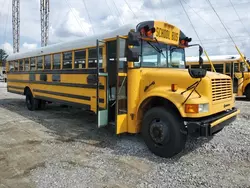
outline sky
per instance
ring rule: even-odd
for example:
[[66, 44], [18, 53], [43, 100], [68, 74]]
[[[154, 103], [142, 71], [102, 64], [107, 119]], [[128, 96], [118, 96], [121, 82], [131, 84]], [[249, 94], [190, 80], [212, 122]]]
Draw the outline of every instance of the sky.
[[[233, 41], [234, 41], [241, 51], [248, 57], [250, 56], [250, 0], [50, 0], [50, 13], [49, 44], [51, 44], [79, 38], [83, 38], [95, 34], [111, 31], [125, 24], [136, 23], [147, 20], [158, 20], [165, 21], [178, 27], [187, 35], [192, 38], [192, 43], [200, 43], [209, 55], [216, 55], [237, 54]], [[22, 52], [40, 47], [41, 41], [40, 32], [40, 0], [20, 0], [20, 52]], [[12, 52], [12, 0], [0, 0], [0, 48], [5, 49], [10, 55]], [[194, 55], [192, 51], [187, 51], [187, 55]], [[223, 27], [222, 22], [226, 28]]]

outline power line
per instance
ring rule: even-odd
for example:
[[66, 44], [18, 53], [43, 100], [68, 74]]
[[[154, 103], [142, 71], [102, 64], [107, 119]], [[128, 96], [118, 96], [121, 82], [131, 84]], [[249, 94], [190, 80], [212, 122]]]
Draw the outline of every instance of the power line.
[[224, 24], [218, 14], [215, 10], [213, 6], [210, 1], [211, 0], [207, 0], [207, 1], [210, 5], [214, 12], [217, 16], [223, 26], [231, 39], [235, 45], [236, 45], [236, 44], [232, 37], [226, 28]]
[[229, 0], [231, 5], [233, 8], [239, 20], [248, 34], [250, 37], [250, 34], [245, 25], [242, 21], [238, 13], [235, 8], [235, 7], [232, 2], [233, 1]]
[[65, 0], [66, 4], [69, 6], [70, 10], [74, 16], [79, 25], [86, 36], [87, 36], [87, 34], [83, 28], [77, 17], [72, 9], [71, 5], [69, 4], [68, 0]]
[[[210, 12], [214, 10], [200, 9], [201, 10], [197, 11], [197, 13], [204, 12]], [[233, 7], [230, 5], [226, 6], [219, 6], [215, 8], [218, 8], [219, 9]], [[239, 3], [235, 6], [238, 6], [246, 4], [250, 4], [250, 0], [249, 2]]]
[[132, 13], [133, 13], [134, 17], [138, 20], [138, 18], [135, 13], [134, 13], [132, 9], [126, 0], [124, 0], [126, 4]]
[[85, 0], [82, 0], [86, 11], [87, 13], [88, 19], [91, 25], [92, 30], [95, 35], [95, 32], [92, 22], [90, 18], [89, 12], [86, 5]]
[[179, 0], [180, 3], [189, 21], [191, 25], [197, 36], [197, 37], [203, 47], [202, 42], [193, 24], [192, 23], [192, 22], [184, 7], [181, 1], [182, 0]]
[[200, 18], [209, 26], [213, 29], [216, 34], [221, 37], [221, 35], [219, 35], [217, 31], [208, 23], [207, 23], [205, 19], [204, 19], [197, 13], [196, 12], [191, 6], [190, 7], [186, 1], [184, 1], [189, 8]]
[[123, 25], [124, 25], [124, 19], [123, 21], [122, 17], [119, 16], [120, 13], [118, 8], [115, 2], [115, 1], [112, 0], [113, 3], [116, 10], [118, 14], [117, 15], [120, 19], [121, 20]]
[[[122, 24], [124, 24], [123, 21], [119, 15], [119, 11], [116, 18], [121, 21]], [[112, 10], [109, 5], [107, 1], [108, 0], [105, 0], [106, 3], [110, 11], [111, 13], [112, 11]], [[116, 6], [114, 2], [113, 0], [113, 4]], [[115, 14], [115, 13], [114, 12], [114, 14]]]

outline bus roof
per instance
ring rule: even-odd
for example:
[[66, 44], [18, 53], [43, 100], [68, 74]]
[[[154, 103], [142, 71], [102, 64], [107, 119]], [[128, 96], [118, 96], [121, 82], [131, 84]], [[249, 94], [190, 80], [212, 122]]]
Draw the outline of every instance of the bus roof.
[[47, 54], [60, 52], [62, 51], [66, 51], [74, 49], [78, 49], [92, 46], [96, 46], [96, 41], [97, 39], [102, 40], [106, 38], [111, 38], [115, 37], [119, 35], [123, 36], [128, 34], [128, 33], [131, 29], [135, 29], [136, 25], [130, 24], [128, 24], [121, 27], [110, 32], [108, 32], [101, 34], [84, 37], [80, 39], [73, 40], [59, 43], [50, 45], [48, 46], [39, 48], [25, 52], [12, 54], [7, 59], [7, 61], [13, 61], [11, 60], [21, 59], [25, 58], [38, 56]]
[[[225, 62], [240, 61], [242, 60], [240, 55], [218, 55], [216, 56], [209, 56], [209, 58], [211, 61], [212, 62], [223, 62], [221, 61]], [[198, 61], [198, 57], [194, 57], [192, 56], [190, 57], [186, 57], [186, 62], [189, 63], [197, 63]], [[208, 62], [208, 60], [206, 56], [202, 56], [204, 62]]]

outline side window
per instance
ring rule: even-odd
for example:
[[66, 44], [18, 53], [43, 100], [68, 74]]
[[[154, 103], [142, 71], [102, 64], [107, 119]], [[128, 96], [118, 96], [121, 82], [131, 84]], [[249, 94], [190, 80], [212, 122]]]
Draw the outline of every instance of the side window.
[[35, 70], [36, 68], [36, 63], [35, 59], [36, 61], [35, 57], [31, 57], [33, 58], [30, 58], [30, 70]]
[[214, 69], [215, 67], [216, 72], [222, 73], [223, 75], [223, 64], [214, 64]]
[[24, 68], [25, 71], [29, 71], [29, 59], [25, 59], [25, 63]]
[[67, 69], [67, 68], [71, 69], [72, 67], [72, 52], [64, 52], [63, 55], [63, 68]]
[[[225, 64], [226, 66], [226, 73], [230, 73], [231, 71], [231, 63], [227, 63]], [[216, 71], [217, 71], [217, 70], [216, 69]]]
[[54, 54], [53, 57], [53, 69], [60, 69], [61, 65], [61, 54]]
[[239, 63], [234, 63], [234, 70], [235, 72], [239, 72], [240, 71], [239, 68]]
[[46, 55], [44, 59], [44, 69], [51, 69], [51, 59], [50, 55]]
[[84, 50], [81, 50], [73, 52], [75, 53], [75, 68], [85, 68], [86, 60], [86, 51]]
[[12, 72], [14, 71], [14, 62], [9, 62], [9, 71]]
[[37, 70], [42, 70], [43, 68], [43, 56], [39, 56], [38, 58], [37, 56]]
[[[89, 68], [96, 68], [97, 66], [97, 52], [96, 48], [92, 49], [89, 49], [88, 65]], [[101, 69], [102, 65], [102, 48], [100, 48], [99, 53], [100, 51], [99, 58], [100, 56], [99, 62], [99, 66]]]
[[18, 60], [16, 61], [14, 61], [14, 71], [18, 71], [18, 67], [19, 65]]
[[23, 63], [23, 59], [19, 60], [19, 71], [23, 71], [23, 66], [24, 68]]

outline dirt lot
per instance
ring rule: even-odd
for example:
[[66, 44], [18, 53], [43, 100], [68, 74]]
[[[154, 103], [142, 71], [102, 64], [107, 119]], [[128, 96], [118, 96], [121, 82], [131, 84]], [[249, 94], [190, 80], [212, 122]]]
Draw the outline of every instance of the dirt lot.
[[153, 155], [145, 146], [140, 135], [126, 135], [118, 136], [114, 135], [112, 128], [102, 129], [96, 129], [95, 117], [86, 112], [79, 109], [63, 108], [55, 104], [49, 105], [46, 111], [29, 112], [26, 108], [23, 96], [7, 93], [5, 84], [0, 83], [0, 188], [11, 187], [15, 188], [42, 187], [131, 187], [225, 187], [250, 187], [250, 103], [243, 100], [238, 100], [237, 105], [242, 111], [237, 120], [210, 140], [189, 138], [185, 150], [179, 155], [172, 159], [164, 159]]

